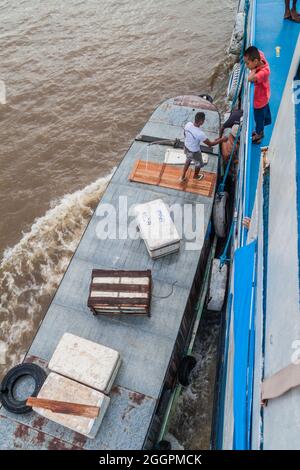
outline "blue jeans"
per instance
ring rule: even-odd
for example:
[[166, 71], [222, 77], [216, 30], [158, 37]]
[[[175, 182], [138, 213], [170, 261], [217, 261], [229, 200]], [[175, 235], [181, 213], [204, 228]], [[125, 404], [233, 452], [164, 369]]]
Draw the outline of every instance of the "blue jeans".
[[268, 104], [262, 108], [256, 109], [254, 107], [254, 117], [256, 126], [255, 130], [257, 134], [262, 134], [264, 130], [264, 126], [270, 125], [272, 121], [270, 109], [269, 104]]

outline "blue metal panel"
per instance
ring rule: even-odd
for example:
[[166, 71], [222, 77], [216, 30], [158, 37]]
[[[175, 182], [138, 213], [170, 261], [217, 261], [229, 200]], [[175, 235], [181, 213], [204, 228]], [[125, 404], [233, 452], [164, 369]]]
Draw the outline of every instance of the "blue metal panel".
[[233, 445], [234, 449], [239, 450], [249, 449], [249, 437], [248, 432], [249, 426], [248, 417], [249, 419], [248, 393], [251, 393], [251, 378], [249, 375], [251, 360], [250, 354], [253, 343], [250, 335], [252, 323], [252, 310], [254, 267], [256, 244], [256, 240], [250, 244], [237, 250], [235, 254], [234, 291], [234, 394], [234, 441]]
[[[296, 174], [297, 196], [297, 210], [298, 232], [298, 259], [299, 281], [299, 294], [300, 292], [300, 103], [295, 103], [295, 119], [296, 149]], [[299, 81], [300, 79], [300, 63], [297, 74], [298, 75], [294, 78]]]

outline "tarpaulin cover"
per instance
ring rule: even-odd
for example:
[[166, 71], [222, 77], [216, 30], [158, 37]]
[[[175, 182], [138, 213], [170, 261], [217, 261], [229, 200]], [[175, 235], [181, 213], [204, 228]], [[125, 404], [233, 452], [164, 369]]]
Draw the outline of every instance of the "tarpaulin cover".
[[254, 274], [254, 264], [256, 245], [256, 240], [250, 244], [235, 251], [234, 276], [234, 381], [234, 437], [233, 448], [239, 450], [248, 449], [250, 444], [250, 415], [251, 397], [248, 398], [248, 393], [252, 393], [252, 384], [253, 356], [254, 352], [253, 347], [253, 340], [254, 328], [252, 315], [253, 307], [253, 302], [252, 298]]

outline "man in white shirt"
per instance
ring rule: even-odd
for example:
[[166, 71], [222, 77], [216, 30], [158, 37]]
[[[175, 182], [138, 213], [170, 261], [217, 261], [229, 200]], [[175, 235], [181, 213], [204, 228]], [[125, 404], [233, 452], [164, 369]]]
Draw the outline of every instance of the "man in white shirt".
[[186, 162], [184, 166], [180, 182], [184, 182], [186, 178], [186, 173], [191, 163], [194, 162], [195, 164], [195, 170], [193, 178], [199, 180], [204, 179], [204, 174], [200, 173], [200, 169], [204, 166], [201, 150], [201, 144], [203, 143], [208, 146], [211, 147], [223, 142], [227, 142], [227, 137], [219, 138], [213, 141], [209, 140], [206, 135], [200, 127], [204, 124], [205, 118], [205, 114], [202, 112], [198, 112], [195, 116], [194, 123], [189, 122], [185, 125], [184, 132], [185, 139], [184, 142], [184, 150], [186, 157]]

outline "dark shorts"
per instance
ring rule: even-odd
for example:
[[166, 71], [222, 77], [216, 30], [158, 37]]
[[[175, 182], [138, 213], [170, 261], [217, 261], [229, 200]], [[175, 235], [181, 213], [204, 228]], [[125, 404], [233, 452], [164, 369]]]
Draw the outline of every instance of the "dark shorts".
[[187, 159], [186, 162], [188, 162], [190, 165], [193, 161], [195, 164], [195, 168], [202, 168], [204, 165], [201, 151], [195, 152], [193, 152], [189, 151], [185, 146], [184, 151]]
[[268, 104], [262, 108], [256, 109], [254, 107], [254, 116], [256, 127], [255, 131], [258, 135], [264, 131], [264, 127], [271, 124], [272, 120], [271, 115], [269, 104]]

